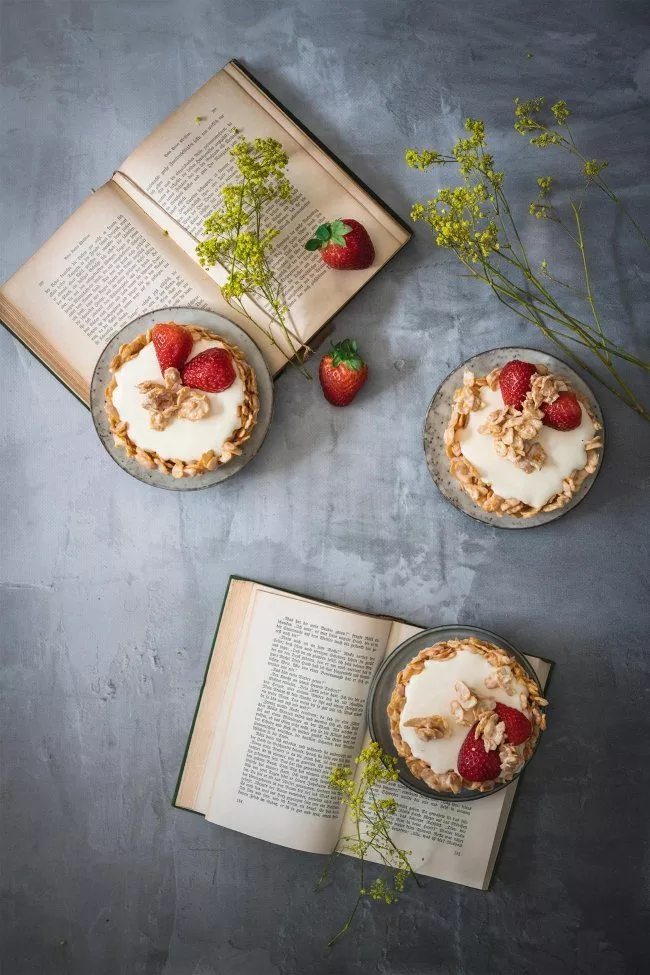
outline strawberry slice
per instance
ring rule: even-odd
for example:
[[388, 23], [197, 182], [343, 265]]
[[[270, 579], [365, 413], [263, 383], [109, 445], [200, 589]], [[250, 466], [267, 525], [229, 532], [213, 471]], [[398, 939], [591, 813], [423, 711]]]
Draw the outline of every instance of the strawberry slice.
[[553, 403], [543, 403], [541, 408], [544, 414], [543, 424], [559, 431], [566, 432], [577, 428], [582, 423], [582, 413], [580, 405], [575, 395], [569, 392], [561, 392]]
[[495, 709], [500, 719], [505, 725], [505, 737], [509, 744], [516, 745], [521, 744], [529, 738], [532, 733], [532, 727], [528, 718], [520, 711], [507, 705], [497, 702], [495, 706]]
[[182, 370], [182, 381], [184, 385], [208, 392], [216, 393], [225, 391], [235, 382], [236, 374], [231, 355], [225, 349], [218, 347], [213, 347], [201, 352], [189, 361]]
[[501, 764], [498, 750], [486, 751], [482, 736], [475, 740], [475, 723], [468, 733], [459, 750], [457, 765], [458, 772], [466, 779], [475, 782], [481, 782], [498, 778], [501, 771]]
[[159, 323], [154, 326], [151, 333], [152, 340], [161, 371], [164, 375], [165, 370], [171, 367], [180, 371], [191, 351], [193, 342], [190, 332], [180, 325], [173, 323]]
[[536, 371], [535, 365], [521, 360], [511, 360], [504, 365], [500, 373], [499, 382], [502, 397], [505, 405], [520, 409], [530, 388], [531, 380]]

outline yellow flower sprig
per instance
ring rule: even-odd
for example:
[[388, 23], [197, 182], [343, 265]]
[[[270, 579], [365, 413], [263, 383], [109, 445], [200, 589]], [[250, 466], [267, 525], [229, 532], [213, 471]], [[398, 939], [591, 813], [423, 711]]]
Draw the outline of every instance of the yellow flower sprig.
[[529, 140], [531, 145], [543, 149], [553, 146], [557, 146], [571, 154], [580, 162], [581, 172], [587, 183], [598, 187], [617, 205], [632, 224], [647, 247], [650, 247], [650, 240], [633, 216], [614, 192], [601, 174], [609, 166], [607, 161], [586, 157], [579, 148], [575, 140], [568, 121], [571, 113], [565, 100], [559, 100], [548, 108], [556, 126], [550, 126], [543, 117], [546, 100], [543, 96], [525, 101], [515, 98], [515, 120], [514, 127], [523, 137], [536, 132]]
[[[341, 837], [346, 850], [359, 859], [360, 879], [359, 890], [346, 922], [327, 944], [330, 948], [349, 931], [358, 909], [365, 897], [388, 904], [394, 903], [402, 892], [409, 876], [420, 884], [408, 861], [409, 851], [400, 850], [390, 836], [390, 826], [398, 807], [396, 799], [392, 796], [378, 797], [376, 791], [385, 783], [397, 781], [396, 760], [385, 753], [377, 743], [372, 743], [354, 760], [360, 771], [355, 774], [349, 766], [335, 767], [329, 775], [330, 784], [339, 792], [341, 802], [347, 809], [356, 830], [355, 835]], [[365, 879], [365, 864], [369, 850], [375, 851], [384, 866], [392, 869], [392, 874], [378, 877], [367, 886]], [[329, 862], [318, 881], [318, 888], [322, 887], [329, 873]], [[340, 856], [336, 851], [331, 858]]]
[[[468, 118], [464, 124], [468, 137], [457, 140], [448, 156], [432, 149], [405, 151], [407, 165], [423, 171], [432, 166], [456, 165], [463, 179], [462, 185], [440, 189], [432, 199], [414, 204], [411, 212], [412, 220], [428, 222], [437, 245], [453, 251], [472, 277], [485, 282], [503, 304], [536, 326], [577, 363], [646, 420], [650, 420], [650, 412], [621, 374], [616, 360], [621, 360], [645, 371], [650, 371], [650, 363], [630, 353], [606, 336], [595, 302], [583, 231], [582, 202], [570, 201], [571, 227], [567, 225], [550, 198], [553, 181], [549, 175], [537, 178], [538, 195], [528, 208], [532, 216], [554, 222], [567, 234], [580, 252], [584, 279], [584, 291], [580, 291], [549, 272], [547, 260], [536, 270], [529, 259], [503, 187], [504, 173], [495, 169], [493, 154], [488, 153], [484, 122]], [[618, 205], [624, 209], [601, 175], [606, 164], [603, 160], [588, 159], [579, 151], [568, 129], [569, 111], [565, 101], [557, 101], [550, 110], [557, 125], [567, 129], [567, 135], [540, 120], [545, 101], [541, 98], [523, 102], [515, 99], [515, 129], [522, 134], [535, 133], [529, 141], [542, 150], [552, 145], [564, 147], [581, 160], [582, 172], [587, 184], [597, 185]], [[586, 300], [592, 321], [588, 322], [564, 309], [552, 286], [559, 286]], [[596, 369], [577, 354], [571, 345], [576, 345], [593, 353], [602, 369]], [[627, 214], [645, 241], [646, 237], [631, 216]]]
[[[250, 322], [263, 332], [272, 344], [280, 349], [290, 362], [295, 363], [306, 378], [312, 379], [304, 364], [305, 350], [292, 334], [287, 325], [288, 308], [284, 298], [282, 286], [273, 269], [271, 259], [273, 244], [279, 233], [277, 229], [265, 225], [265, 212], [275, 200], [291, 201], [294, 190], [285, 172], [289, 159], [281, 144], [273, 138], [256, 138], [252, 141], [242, 137], [229, 150], [240, 176], [239, 182], [221, 188], [222, 206], [203, 222], [205, 239], [198, 244], [196, 249], [200, 264], [208, 268], [220, 263], [229, 274], [221, 289], [222, 295], [228, 303], [244, 314]], [[271, 329], [264, 328], [249, 313], [244, 302], [245, 297], [259, 300], [274, 322], [279, 325], [292, 354], [288, 356], [277, 341]]]

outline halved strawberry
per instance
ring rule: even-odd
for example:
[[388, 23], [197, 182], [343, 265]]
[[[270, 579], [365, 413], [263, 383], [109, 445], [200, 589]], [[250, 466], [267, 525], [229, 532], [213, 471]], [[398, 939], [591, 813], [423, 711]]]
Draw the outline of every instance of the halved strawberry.
[[577, 428], [582, 423], [582, 413], [580, 405], [575, 395], [569, 392], [561, 392], [553, 403], [543, 403], [541, 408], [544, 414], [543, 423], [547, 426], [560, 431], [569, 431]]
[[498, 750], [486, 751], [483, 737], [475, 738], [476, 723], [468, 733], [459, 750], [457, 765], [458, 772], [466, 779], [475, 782], [481, 782], [497, 778], [501, 770], [501, 764]]
[[171, 367], [180, 371], [191, 351], [193, 342], [190, 332], [182, 326], [175, 323], [159, 323], [153, 327], [151, 335], [157, 358], [163, 375], [166, 369]]
[[501, 392], [504, 403], [517, 409], [521, 409], [524, 400], [530, 388], [531, 380], [536, 371], [535, 365], [521, 360], [511, 360], [504, 365], [500, 373], [499, 382]]
[[182, 382], [186, 386], [214, 393], [221, 392], [229, 388], [235, 382], [236, 374], [231, 355], [225, 349], [218, 347], [213, 347], [201, 352], [189, 361], [182, 370]]
[[522, 743], [528, 739], [532, 733], [532, 727], [528, 718], [520, 711], [507, 705], [497, 702], [495, 706], [495, 709], [500, 719], [505, 725], [505, 737], [508, 743], [513, 745], [517, 745]]

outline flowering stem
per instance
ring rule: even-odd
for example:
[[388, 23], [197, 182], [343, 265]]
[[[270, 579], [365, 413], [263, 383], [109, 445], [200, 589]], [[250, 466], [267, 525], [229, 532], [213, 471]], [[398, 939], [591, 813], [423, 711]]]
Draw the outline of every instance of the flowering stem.
[[[227, 277], [221, 288], [225, 300], [240, 311], [307, 379], [312, 379], [304, 364], [307, 349], [297, 337], [295, 342], [286, 320], [287, 309], [281, 285], [268, 261], [268, 253], [279, 230], [273, 228], [263, 229], [264, 208], [271, 203], [291, 200], [294, 190], [285, 174], [289, 157], [278, 141], [272, 138], [258, 138], [250, 141], [242, 137], [229, 150], [240, 175], [240, 182], [221, 188], [223, 205], [206, 220], [204, 225], [205, 237], [197, 246], [200, 265], [210, 267], [219, 264], [226, 270]], [[270, 319], [282, 330], [290, 355], [275, 338], [271, 329], [259, 324], [244, 306], [244, 296], [263, 302], [263, 311], [271, 310]]]
[[[646, 420], [650, 420], [650, 412], [642, 405], [629, 387], [621, 378], [618, 373], [606, 359], [597, 352], [595, 353], [610, 370], [620, 385], [618, 389], [608, 382], [566, 345], [566, 340], [588, 347], [591, 351], [595, 351], [593, 342], [584, 342], [574, 335], [562, 336], [556, 331], [548, 328], [544, 323], [540, 313], [531, 300], [525, 301], [518, 293], [496, 282], [489, 272], [482, 276], [471, 267], [472, 275], [488, 283], [499, 300], [522, 317], [539, 327], [543, 334], [556, 344], [563, 348], [572, 359], [622, 401]], [[545, 317], [550, 317], [570, 327], [569, 323], [564, 322], [545, 313]], [[517, 304], [513, 305], [505, 300], [505, 296], [510, 298]], [[529, 309], [530, 314], [524, 313], [523, 308]], [[490, 272], [494, 269], [490, 265], [486, 265]]]

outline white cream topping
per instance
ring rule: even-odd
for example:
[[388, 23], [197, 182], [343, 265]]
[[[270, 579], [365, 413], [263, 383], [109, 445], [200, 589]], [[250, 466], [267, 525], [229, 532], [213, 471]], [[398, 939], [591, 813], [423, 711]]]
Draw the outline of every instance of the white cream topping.
[[505, 499], [516, 499], [533, 507], [540, 507], [556, 494], [562, 491], [563, 480], [575, 470], [581, 470], [587, 463], [586, 443], [593, 438], [595, 431], [594, 426], [585, 409], [581, 406], [582, 420], [581, 425], [571, 431], [558, 431], [543, 425], [536, 439], [545, 451], [546, 459], [541, 470], [526, 473], [495, 452], [493, 438], [488, 434], [480, 434], [478, 430], [493, 410], [505, 408], [499, 388], [495, 392], [486, 386], [481, 389], [483, 408], [469, 413], [467, 426], [457, 431], [457, 438], [461, 446], [462, 453], [475, 468], [484, 482], [491, 486], [494, 492]]
[[[455, 656], [441, 661], [427, 660], [421, 673], [413, 675], [406, 685], [406, 699], [400, 718], [400, 733], [411, 749], [415, 757], [426, 761], [435, 772], [442, 773], [457, 769], [458, 752], [469, 731], [469, 726], [457, 723], [450, 710], [450, 701], [459, 699], [454, 687], [457, 681], [463, 681], [478, 698], [489, 698], [521, 711], [520, 693], [526, 693], [526, 687], [522, 682], [513, 680], [512, 687], [515, 693], [509, 696], [501, 687], [487, 689], [484, 679], [496, 669], [484, 657], [468, 650], [459, 649]], [[436, 714], [447, 718], [451, 732], [450, 737], [424, 741], [417, 735], [415, 728], [405, 726], [405, 722], [414, 718], [429, 716]]]
[[[210, 413], [203, 419], [195, 421], [175, 417], [166, 429], [160, 431], [150, 428], [150, 413], [144, 409], [144, 396], [137, 388], [139, 383], [148, 380], [162, 381], [162, 375], [153, 344], [149, 342], [138, 354], [123, 365], [115, 374], [117, 385], [113, 392], [113, 403], [123, 421], [127, 423], [129, 437], [140, 448], [156, 452], [164, 459], [178, 459], [186, 462], [198, 459], [205, 451], [214, 450], [219, 453], [222, 446], [241, 425], [239, 407], [244, 403], [245, 395], [244, 385], [237, 374], [234, 384], [222, 393], [207, 393], [210, 404]], [[209, 348], [224, 346], [219, 341], [202, 339], [194, 343], [190, 355], [190, 359]]]

